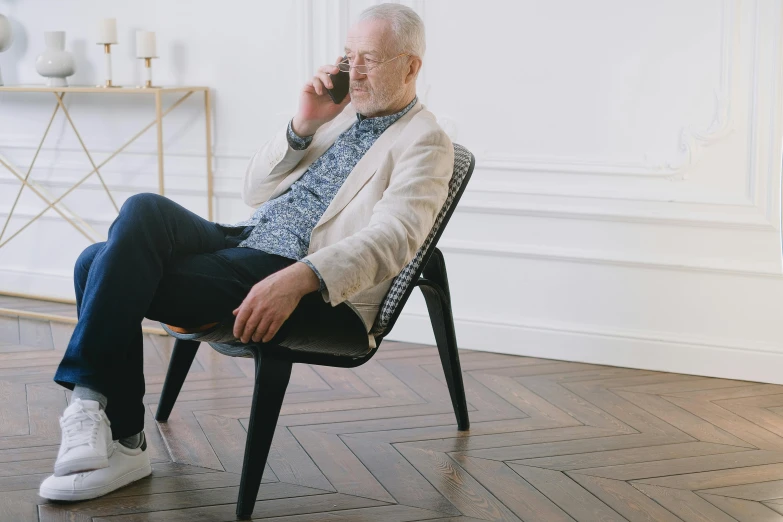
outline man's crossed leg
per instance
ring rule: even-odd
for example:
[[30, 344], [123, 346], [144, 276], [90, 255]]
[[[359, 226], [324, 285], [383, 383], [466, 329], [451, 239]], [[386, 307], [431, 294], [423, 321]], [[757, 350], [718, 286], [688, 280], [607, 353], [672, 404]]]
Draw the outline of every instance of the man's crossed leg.
[[224, 227], [204, 219], [166, 198], [153, 194], [141, 194], [128, 198], [110, 229], [107, 242], [89, 246], [77, 260], [74, 277], [79, 320], [54, 380], [73, 391], [70, 404], [60, 419], [62, 438], [54, 473], [41, 484], [40, 493], [44, 498], [59, 500], [81, 500], [98, 497], [150, 474], [151, 470], [143, 430], [145, 409], [141, 320], [145, 317], [180, 327], [193, 328], [212, 322], [233, 318], [232, 314], [255, 284], [266, 277], [292, 264], [294, 260], [248, 248], [236, 248], [250, 230]]

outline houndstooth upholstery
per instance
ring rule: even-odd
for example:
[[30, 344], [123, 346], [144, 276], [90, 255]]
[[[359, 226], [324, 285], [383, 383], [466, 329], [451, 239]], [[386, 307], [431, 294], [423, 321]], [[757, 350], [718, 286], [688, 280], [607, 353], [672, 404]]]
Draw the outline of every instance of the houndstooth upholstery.
[[413, 280], [423, 268], [421, 264], [426, 255], [435, 247], [434, 240], [438, 232], [443, 225], [444, 220], [449, 210], [455, 202], [456, 197], [460, 190], [467, 175], [469, 174], [473, 156], [467, 149], [460, 145], [454, 143], [454, 169], [449, 185], [449, 190], [447, 198], [437, 217], [434, 225], [427, 238], [412, 260], [393, 281], [391, 286], [381, 306], [371, 332], [375, 337], [384, 335], [389, 324]]

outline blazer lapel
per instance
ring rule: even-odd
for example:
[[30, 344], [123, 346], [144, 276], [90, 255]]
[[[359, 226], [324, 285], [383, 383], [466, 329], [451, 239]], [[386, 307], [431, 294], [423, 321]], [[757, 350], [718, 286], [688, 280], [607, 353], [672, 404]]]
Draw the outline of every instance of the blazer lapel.
[[364, 185], [375, 173], [381, 162], [399, 135], [411, 120], [422, 108], [421, 102], [417, 102], [415, 106], [399, 120], [386, 129], [355, 166], [348, 176], [331, 203], [319, 221], [315, 228], [320, 227], [339, 213], [355, 196]]

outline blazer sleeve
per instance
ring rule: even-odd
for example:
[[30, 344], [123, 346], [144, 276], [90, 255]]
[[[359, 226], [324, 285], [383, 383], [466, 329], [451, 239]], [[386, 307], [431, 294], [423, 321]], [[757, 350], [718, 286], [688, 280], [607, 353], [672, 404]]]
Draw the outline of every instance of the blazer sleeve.
[[325, 300], [335, 306], [358, 293], [397, 276], [414, 256], [427, 237], [446, 199], [453, 168], [453, 145], [445, 133], [438, 128], [417, 138], [397, 159], [387, 187], [380, 201], [375, 205], [368, 225], [350, 236], [310, 254], [306, 259], [314, 265], [323, 278], [326, 288], [322, 293]]
[[296, 167], [307, 152], [307, 149], [296, 150], [291, 147], [288, 141], [288, 126], [281, 130], [253, 156], [245, 173], [241, 190], [241, 195], [244, 202], [252, 207], [256, 207], [269, 199], [277, 187]]

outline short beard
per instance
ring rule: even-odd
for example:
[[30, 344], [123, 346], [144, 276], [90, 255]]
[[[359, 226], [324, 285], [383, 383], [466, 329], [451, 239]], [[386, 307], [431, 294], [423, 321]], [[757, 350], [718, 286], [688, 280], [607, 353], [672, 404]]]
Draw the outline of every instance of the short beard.
[[367, 91], [368, 97], [360, 101], [355, 100], [352, 93], [352, 104], [358, 113], [365, 115], [371, 115], [386, 111], [391, 107], [398, 103], [404, 94], [401, 90], [388, 83], [382, 83], [379, 88], [373, 90], [369, 82], [352, 82], [349, 89], [353, 90], [355, 87]]

